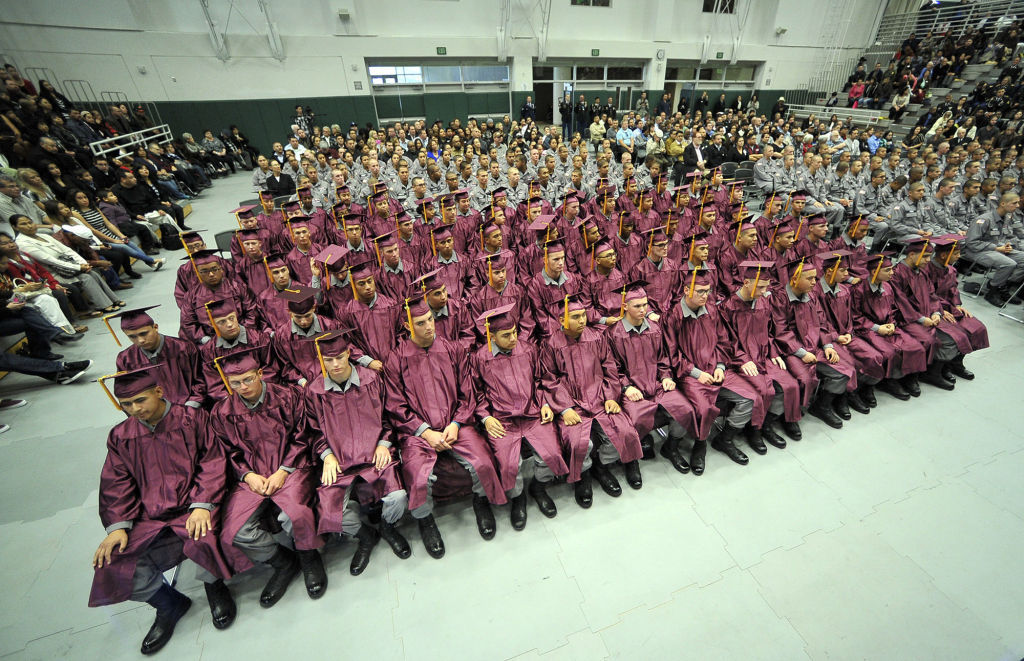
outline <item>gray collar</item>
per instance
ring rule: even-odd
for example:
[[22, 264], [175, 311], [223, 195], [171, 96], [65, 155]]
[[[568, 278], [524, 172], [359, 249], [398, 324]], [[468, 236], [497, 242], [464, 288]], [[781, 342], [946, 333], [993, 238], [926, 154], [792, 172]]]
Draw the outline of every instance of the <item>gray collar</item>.
[[679, 306], [684, 317], [688, 317], [693, 319], [697, 319], [706, 314], [707, 314], [707, 310], [706, 305], [703, 305], [695, 311], [690, 308], [685, 302], [685, 300], [681, 300]]
[[244, 326], [242, 326], [238, 336], [234, 341], [229, 343], [222, 337], [218, 336], [215, 345], [218, 348], [233, 348], [241, 344], [248, 344], [247, 339], [247, 332]]
[[432, 310], [435, 319], [443, 317], [449, 317], [449, 309], [447, 304], [438, 310]]
[[804, 294], [800, 296], [797, 296], [788, 283], [786, 289], [788, 299], [792, 302], [798, 302], [805, 303], [809, 301], [809, 294]]
[[626, 329], [627, 333], [633, 332], [640, 334], [651, 327], [647, 319], [645, 318], [642, 323], [639, 327], [634, 325], [630, 322], [624, 317], [620, 321]]
[[145, 356], [151, 360], [157, 359], [165, 345], [165, 337], [160, 333], [160, 338], [158, 346], [154, 352], [150, 352], [143, 348], [141, 350]]
[[156, 425], [151, 425], [143, 420], [138, 421], [144, 426], [151, 432], [155, 431], [156, 426], [166, 417], [169, 412], [171, 407], [171, 403], [164, 397], [162, 400], [165, 406], [163, 415], [161, 416], [160, 420], [157, 421]]
[[385, 272], [395, 274], [402, 273], [405, 271], [404, 267], [404, 263], [400, 260], [398, 264], [394, 269], [387, 265], [386, 263], [382, 265], [382, 268]]
[[447, 265], [448, 264], [456, 263], [459, 261], [457, 252], [453, 251], [451, 259], [446, 259], [442, 257], [439, 253], [437, 257], [439, 263]]
[[356, 387], [360, 386], [360, 382], [356, 368], [352, 365], [350, 376], [344, 383], [340, 384], [336, 382], [329, 377], [324, 377], [324, 385], [325, 391], [347, 392], [352, 386]]
[[541, 272], [543, 280], [546, 285], [550, 285], [559, 286], [563, 285], [568, 279], [566, 272], [564, 270], [560, 275], [558, 280], [555, 280], [549, 277], [545, 270], [543, 268]]
[[298, 327], [292, 319], [291, 323], [291, 328], [292, 334], [301, 337], [312, 337], [321, 333], [322, 331], [318, 316], [315, 316], [312, 324], [308, 330], [304, 330]]
[[253, 410], [257, 408], [262, 405], [266, 398], [267, 389], [267, 385], [264, 381], [261, 393], [257, 400], [255, 402], [251, 403], [247, 400], [241, 397], [240, 398], [242, 402], [248, 410]]

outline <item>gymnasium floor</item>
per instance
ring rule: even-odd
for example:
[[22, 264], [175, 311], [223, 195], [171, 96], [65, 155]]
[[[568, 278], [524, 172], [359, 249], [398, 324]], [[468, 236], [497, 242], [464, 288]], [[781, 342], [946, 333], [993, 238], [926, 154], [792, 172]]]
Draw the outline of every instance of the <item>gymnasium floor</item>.
[[[186, 566], [179, 585], [195, 602], [160, 658], [214, 660], [290, 655], [375, 659], [787, 659], [1020, 659], [1024, 654], [1024, 434], [1019, 425], [1024, 388], [1024, 326], [1000, 317], [982, 300], [967, 303], [988, 326], [993, 347], [966, 360], [979, 377], [949, 393], [924, 386], [923, 397], [904, 403], [879, 393], [879, 407], [835, 432], [811, 417], [803, 423], [805, 440], [739, 467], [713, 451], [704, 477], [677, 474], [666, 461], [643, 462], [644, 488], [613, 500], [598, 490], [589, 512], [578, 509], [567, 486], [553, 489], [560, 515], [548, 521], [530, 503], [528, 528], [517, 534], [508, 523], [508, 507], [498, 508], [499, 535], [488, 543], [479, 538], [469, 505], [444, 508], [438, 520], [448, 550], [441, 562], [428, 558], [411, 521], [401, 527], [413, 545], [413, 557], [402, 562], [381, 543], [362, 577], [347, 574], [354, 544], [332, 545], [325, 554], [331, 586], [319, 602], [308, 600], [299, 581], [271, 611], [256, 604], [267, 571], [232, 581], [240, 615], [229, 631], [214, 630], [201, 588]], [[0, 396], [28, 398], [30, 405], [4, 415], [12, 430], [0, 436], [0, 595], [0, 657], [7, 659], [133, 659], [154, 615], [151, 608], [130, 602], [112, 608], [87, 609], [91, 554], [104, 536], [96, 511], [98, 477], [108, 428], [122, 419], [97, 385], [86, 380], [64, 387], [14, 373], [0, 381]], [[251, 195], [248, 174], [218, 181], [194, 206], [188, 224], [212, 234], [234, 226], [226, 212]], [[176, 333], [178, 316], [171, 292], [177, 263], [146, 277], [125, 297], [132, 306], [160, 302], [153, 314], [165, 332]], [[95, 359], [90, 379], [111, 372], [118, 347], [96, 321], [85, 340], [65, 354]]]

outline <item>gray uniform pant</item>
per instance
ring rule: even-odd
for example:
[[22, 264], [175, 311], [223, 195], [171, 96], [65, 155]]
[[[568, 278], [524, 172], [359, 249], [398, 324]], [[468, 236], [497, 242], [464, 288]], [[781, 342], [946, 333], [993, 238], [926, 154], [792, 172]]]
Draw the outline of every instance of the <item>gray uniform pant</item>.
[[[183, 542], [173, 534], [166, 533], [160, 535], [138, 559], [132, 581], [132, 592], [129, 599], [135, 601], [146, 602], [165, 584], [164, 577], [157, 558], [171, 556], [179, 553]], [[206, 570], [197, 566], [196, 578], [205, 583], [212, 583], [219, 579]]]
[[582, 470], [585, 471], [589, 469], [592, 463], [590, 459], [591, 450], [595, 447], [597, 448], [597, 460], [601, 464], [606, 466], [620, 460], [620, 456], [618, 451], [598, 422], [596, 420], [592, 423], [590, 444], [588, 447], [588, 458], [584, 463]]
[[819, 388], [824, 391], [835, 394], [840, 394], [845, 393], [849, 377], [839, 372], [829, 364], [825, 362], [818, 362], [816, 365], [816, 371], [819, 378]]
[[939, 330], [936, 335], [938, 342], [933, 360], [941, 362], [948, 362], [957, 358], [960, 354], [959, 350], [953, 338], [948, 334]]
[[[408, 494], [403, 488], [387, 494], [381, 499], [382, 507], [381, 517], [384, 522], [392, 525], [398, 522], [406, 511], [408, 503]], [[358, 511], [358, 505], [353, 505], [353, 515], [342, 517], [342, 534], [351, 536], [355, 535], [363, 524]], [[356, 483], [352, 483], [346, 490], [343, 499], [342, 511], [344, 512], [349, 509], [351, 493]]]
[[[725, 388], [720, 388], [719, 393], [719, 399], [734, 405], [725, 418], [728, 425], [734, 428], [741, 429], [750, 422], [753, 410], [753, 401]], [[774, 384], [775, 394], [768, 408], [769, 413], [780, 415], [784, 412], [783, 395], [781, 388], [778, 384]]]
[[1009, 281], [1018, 282], [1024, 278], [1024, 251], [1014, 250], [1007, 255], [993, 250], [977, 254], [964, 255], [980, 266], [996, 269], [990, 281], [991, 286], [1001, 288], [1006, 286]]
[[513, 488], [507, 491], [506, 495], [510, 498], [518, 497], [523, 491], [526, 481], [532, 479], [544, 484], [552, 482], [556, 476], [527, 441], [523, 439], [518, 471]]
[[[432, 496], [432, 487], [438, 478], [433, 473], [428, 477], [426, 502], [422, 505], [410, 511], [413, 518], [418, 519], [425, 518], [432, 514], [434, 504]], [[486, 497], [486, 493], [475, 469], [469, 461], [453, 450], [452, 449], [452, 457], [470, 473], [472, 480], [472, 492], [476, 495]]]

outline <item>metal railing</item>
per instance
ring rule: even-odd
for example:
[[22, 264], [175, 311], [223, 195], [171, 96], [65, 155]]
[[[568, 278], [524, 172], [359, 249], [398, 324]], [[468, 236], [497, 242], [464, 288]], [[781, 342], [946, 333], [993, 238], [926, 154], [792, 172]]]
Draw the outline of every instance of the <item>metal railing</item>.
[[787, 104], [790, 114], [797, 117], [806, 117], [813, 114], [819, 119], [828, 120], [833, 114], [843, 121], [850, 119], [856, 125], [869, 125], [888, 124], [887, 110], [856, 109], [844, 107], [829, 107], [822, 105], [796, 104]]
[[127, 134], [102, 139], [89, 144], [90, 148], [95, 157], [125, 150], [131, 154], [138, 146], [145, 146], [154, 141], [164, 144], [171, 142], [174, 137], [167, 123]]

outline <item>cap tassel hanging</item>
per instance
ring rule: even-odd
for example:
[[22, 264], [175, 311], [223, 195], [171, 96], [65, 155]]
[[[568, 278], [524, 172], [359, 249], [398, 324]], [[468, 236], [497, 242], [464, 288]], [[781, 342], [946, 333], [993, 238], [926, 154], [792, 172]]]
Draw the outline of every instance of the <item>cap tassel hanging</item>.
[[871, 282], [873, 285], [876, 281], [877, 276], [881, 269], [884, 262], [884, 256], [878, 260], [878, 264], [874, 270], [871, 278]]
[[950, 260], [954, 252], [956, 251], [959, 240], [953, 242], [945, 259], [944, 260], [943, 265], [948, 268]]
[[916, 269], [919, 267], [925, 253], [930, 242], [930, 240], [926, 239], [916, 260], [914, 265]]
[[123, 370], [119, 372], [99, 377], [98, 382], [100, 384], [109, 400], [118, 411], [124, 412], [123, 408], [113, 394], [106, 385], [105, 380], [117, 377], [125, 373]]
[[568, 330], [569, 326], [569, 297], [568, 295], [564, 297], [564, 310], [562, 324], [564, 329]]
[[319, 336], [314, 340], [314, 344], [322, 374], [325, 380], [328, 378], [326, 367], [323, 358], [319, 343], [322, 337], [328, 334], [326, 333], [323, 335]]
[[492, 348], [491, 347], [491, 342], [490, 323], [488, 317], [484, 322], [487, 345], [488, 349]]
[[848, 234], [852, 239], [856, 234], [862, 219], [864, 215], [860, 215], [852, 226], [848, 232]]
[[790, 280], [790, 287], [794, 286], [802, 273], [804, 262], [804, 258], [801, 259], [797, 267]]
[[234, 394], [230, 386], [227, 378], [219, 362], [223, 356], [218, 356], [214, 358], [214, 365], [226, 389], [229, 396]]
[[692, 299], [694, 295], [696, 279], [698, 271], [698, 269], [693, 269], [693, 271], [687, 297]]
[[215, 322], [209, 307], [214, 301], [208, 301], [204, 306], [207, 316], [214, 331], [217, 337], [221, 337], [221, 334]]
[[110, 323], [109, 319], [117, 315], [116, 313], [103, 316], [103, 321], [106, 327], [115, 340], [118, 347], [121, 347], [122, 345], [117, 336]]
[[842, 258], [840, 257], [836, 262], [835, 266], [830, 270], [828, 279], [828, 283], [830, 287], [834, 286], [836, 277], [840, 268]]
[[411, 309], [408, 298], [406, 298], [404, 308], [405, 306], [406, 318], [409, 327], [410, 337], [414, 336], [413, 327], [413, 321]]

